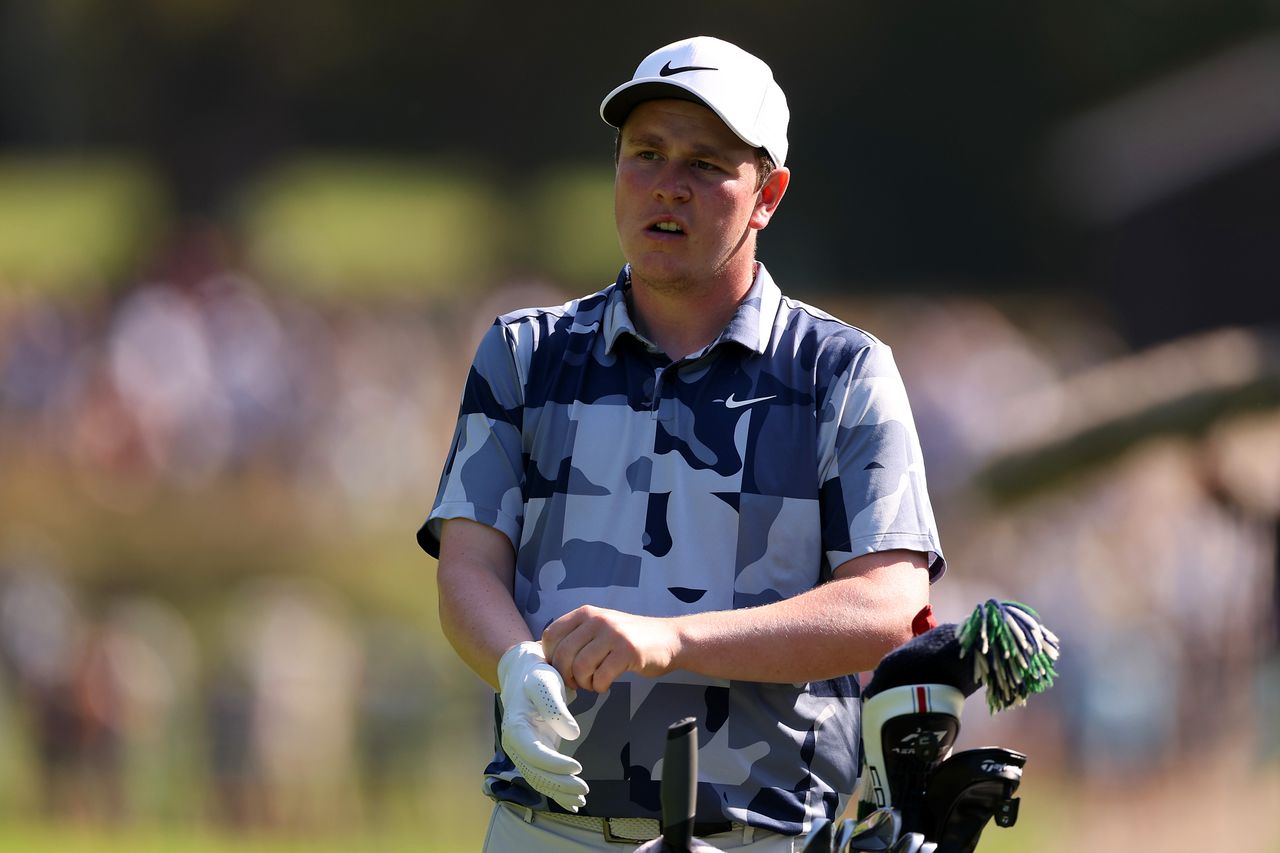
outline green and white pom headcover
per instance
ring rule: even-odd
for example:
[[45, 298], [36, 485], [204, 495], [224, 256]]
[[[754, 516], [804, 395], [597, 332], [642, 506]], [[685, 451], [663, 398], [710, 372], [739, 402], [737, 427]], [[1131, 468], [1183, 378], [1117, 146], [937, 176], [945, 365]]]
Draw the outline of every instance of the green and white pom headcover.
[[1054, 665], [1059, 656], [1059, 641], [1056, 635], [1041, 623], [1035, 610], [1018, 602], [989, 599], [977, 607], [956, 633], [961, 658], [972, 658], [972, 679], [986, 687], [988, 707], [992, 713], [1017, 705], [1023, 705], [1031, 694], [1044, 692], [1051, 687], [1056, 676]]
[[1059, 639], [1040, 622], [1038, 614], [1031, 608], [1018, 602], [990, 599], [978, 606], [963, 624], [945, 623], [928, 630], [886, 655], [877, 667], [863, 694], [864, 700], [869, 700], [885, 690], [903, 685], [938, 684], [954, 687], [967, 697], [982, 686], [986, 686], [988, 705], [992, 713], [1025, 702], [1029, 695], [1047, 690], [1056, 676], [1053, 666], [1059, 655]]

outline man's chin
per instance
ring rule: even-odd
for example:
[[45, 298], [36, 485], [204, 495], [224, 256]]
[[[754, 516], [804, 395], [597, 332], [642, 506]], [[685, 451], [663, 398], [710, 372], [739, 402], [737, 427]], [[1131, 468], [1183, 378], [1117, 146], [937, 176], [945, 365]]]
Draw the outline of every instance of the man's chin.
[[662, 291], [679, 291], [688, 289], [693, 279], [688, 270], [678, 265], [666, 263], [649, 263], [632, 261], [631, 266], [632, 283], [651, 289]]

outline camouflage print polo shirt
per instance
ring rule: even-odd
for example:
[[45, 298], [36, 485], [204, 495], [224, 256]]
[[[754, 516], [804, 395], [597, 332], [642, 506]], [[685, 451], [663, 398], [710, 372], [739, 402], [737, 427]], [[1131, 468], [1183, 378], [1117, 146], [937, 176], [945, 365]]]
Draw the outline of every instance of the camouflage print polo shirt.
[[[535, 638], [556, 618], [584, 603], [644, 615], [667, 616], [768, 604], [803, 592], [831, 578], [833, 568], [861, 554], [894, 548], [927, 552], [933, 580], [945, 570], [912, 416], [890, 348], [869, 334], [781, 294], [761, 264], [752, 289], [720, 337], [703, 350], [673, 362], [640, 337], [627, 311], [628, 270], [605, 290], [558, 307], [519, 311], [499, 318], [477, 348], [437, 499], [418, 541], [434, 556], [442, 520], [463, 517], [492, 526], [509, 537], [517, 554], [514, 599]], [[854, 676], [794, 685], [729, 681], [678, 671], [656, 680], [627, 674], [603, 695], [579, 689], [570, 706], [583, 736], [562, 746], [580, 761], [590, 790], [583, 813], [611, 817], [659, 817], [660, 766], [667, 725], [687, 715], [699, 719], [699, 820], [742, 822], [788, 834], [805, 833], [815, 817], [836, 818], [853, 790], [859, 767], [859, 693]], [[526, 786], [499, 746], [484, 780], [489, 795], [542, 809], [560, 808]]]

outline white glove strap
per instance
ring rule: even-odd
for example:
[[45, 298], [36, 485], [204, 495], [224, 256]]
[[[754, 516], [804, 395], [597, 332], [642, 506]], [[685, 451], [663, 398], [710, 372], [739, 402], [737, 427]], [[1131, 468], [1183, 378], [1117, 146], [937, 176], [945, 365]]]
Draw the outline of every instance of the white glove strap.
[[508, 649], [499, 660], [497, 671], [501, 688], [505, 692], [508, 688], [508, 677], [516, 673], [520, 673], [520, 679], [530, 669], [540, 663], [546, 663], [546, 659], [540, 642], [530, 640], [519, 643]]

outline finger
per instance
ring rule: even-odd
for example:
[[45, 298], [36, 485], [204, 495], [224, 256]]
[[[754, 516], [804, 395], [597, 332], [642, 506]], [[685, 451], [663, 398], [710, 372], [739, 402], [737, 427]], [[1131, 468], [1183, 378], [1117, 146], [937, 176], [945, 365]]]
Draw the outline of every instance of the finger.
[[544, 629], [541, 639], [544, 655], [548, 661], [552, 659], [559, 643], [578, 626], [584, 608], [580, 607], [561, 616], [555, 620]]
[[566, 808], [577, 807], [585, 804], [585, 795], [590, 792], [587, 784], [578, 776], [547, 773], [519, 760], [513, 760], [517, 769], [528, 784], [536, 790], [554, 799]]
[[527, 720], [513, 720], [504, 725], [502, 735], [502, 744], [505, 752], [514, 760], [522, 761], [547, 773], [564, 775], [579, 774], [583, 768], [577, 760], [554, 749], [545, 742], [534, 727]]
[[555, 669], [564, 683], [567, 689], [575, 690], [581, 687], [576, 681], [570, 669], [557, 661], [557, 655], [571, 663], [573, 657], [568, 651], [562, 637], [560, 641], [548, 644], [544, 638], [544, 652], [548, 664]]
[[559, 673], [549, 667], [538, 666], [531, 671], [524, 685], [525, 692], [536, 712], [557, 735], [568, 740], [576, 740], [580, 735], [580, 728], [567, 706], [566, 686]]
[[517, 763], [517, 769], [521, 775], [532, 787], [546, 795], [571, 801], [583, 796], [590, 791], [587, 785], [579, 776], [550, 774], [539, 770], [534, 767]]
[[565, 617], [561, 617], [546, 627], [540, 639], [545, 659], [549, 662], [553, 659], [558, 644], [563, 637], [567, 632], [561, 624]]
[[596, 683], [597, 671], [602, 663], [614, 653], [613, 646], [606, 637], [596, 636], [578, 651], [571, 664], [573, 680], [579, 685], [595, 692], [602, 692], [607, 686], [602, 688]]
[[615, 650], [603, 659], [596, 667], [592, 675], [591, 685], [588, 689], [598, 693], [606, 692], [619, 677], [630, 669], [627, 656], [619, 653]]
[[[547, 662], [559, 672], [567, 685], [575, 687], [583, 686], [583, 682], [576, 679], [573, 669], [574, 664], [583, 647], [592, 640], [593, 634], [588, 625], [580, 623], [575, 619], [572, 623], [565, 621], [559, 637], [549, 639], [545, 633], [543, 641]], [[552, 625], [548, 630], [562, 624], [558, 622]]]
[[550, 797], [563, 808], [571, 812], [576, 813], [586, 802], [585, 796], [581, 795], [570, 797], [566, 795], [558, 795]]

